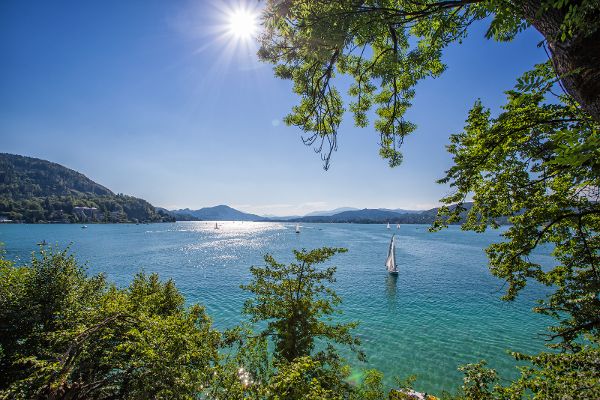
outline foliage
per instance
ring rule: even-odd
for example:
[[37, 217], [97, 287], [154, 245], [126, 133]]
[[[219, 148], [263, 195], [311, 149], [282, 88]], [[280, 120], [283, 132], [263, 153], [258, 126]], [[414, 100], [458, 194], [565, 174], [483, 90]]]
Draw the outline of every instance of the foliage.
[[[357, 126], [365, 127], [369, 124], [368, 113], [374, 107], [376, 118], [373, 126], [379, 134], [380, 155], [389, 161], [390, 166], [398, 166], [402, 161], [401, 146], [406, 136], [415, 131], [416, 126], [404, 117], [415, 95], [415, 86], [424, 78], [440, 76], [446, 68], [442, 60], [443, 51], [449, 44], [463, 41], [475, 21], [490, 21], [486, 37], [500, 41], [509, 41], [532, 24], [545, 38], [567, 87], [580, 103], [589, 97], [591, 103], [596, 104], [597, 91], [588, 96], [578, 96], [587, 89], [582, 85], [589, 80], [594, 88], [599, 74], [597, 60], [578, 57], [597, 48], [586, 48], [588, 38], [597, 46], [599, 6], [595, 1], [535, 0], [519, 2], [500, 0], [415, 1], [407, 0], [328, 1], [324, 0], [268, 0], [264, 15], [264, 31], [260, 39], [259, 58], [273, 64], [276, 77], [293, 80], [293, 90], [300, 98], [300, 102], [285, 119], [285, 123], [299, 127], [308, 134], [303, 139], [306, 145], [316, 145], [328, 169], [331, 155], [337, 146], [337, 132], [345, 111], [341, 94], [334, 84], [336, 75], [347, 75], [354, 81], [347, 92], [351, 100], [349, 107]], [[563, 56], [573, 64], [561, 62]]]
[[[463, 228], [478, 231], [497, 226], [496, 219], [507, 215], [512, 225], [504, 234], [507, 240], [491, 246], [487, 249], [492, 273], [508, 282], [505, 298], [512, 301], [530, 278], [552, 287], [553, 293], [534, 310], [558, 318], [560, 325], [552, 328], [553, 336], [562, 338], [562, 346], [570, 348], [579, 346], [577, 340], [583, 333], [600, 334], [600, 239], [597, 234], [600, 229], [600, 149], [600, 125], [583, 113], [562, 95], [556, 102], [542, 103], [551, 94], [555, 82], [548, 62], [523, 75], [515, 89], [507, 92], [508, 102], [496, 119], [478, 101], [471, 110], [464, 132], [452, 136], [449, 150], [453, 155], [455, 164], [440, 182], [448, 183], [457, 190], [442, 201], [448, 204], [459, 203], [452, 211], [448, 207], [441, 209], [441, 216], [450, 221], [457, 218], [464, 200], [473, 193], [473, 204]], [[544, 267], [530, 258], [532, 250], [545, 243], [552, 244], [557, 265], [551, 268]], [[438, 221], [438, 226], [442, 226], [444, 221]]]
[[543, 353], [533, 356], [528, 356], [520, 354], [515, 354], [516, 359], [529, 361], [531, 366], [521, 367], [521, 377], [506, 388], [497, 390], [503, 398], [521, 398], [531, 393], [533, 399], [596, 399], [600, 398], [600, 349], [597, 342], [593, 345], [583, 346], [581, 350], [575, 353]]
[[[50, 221], [59, 222], [155, 222], [174, 221], [174, 218], [161, 210], [157, 210], [145, 200], [121, 194], [116, 194], [79, 173], [54, 163], [39, 159], [8, 154], [0, 154], [0, 216], [12, 220], [30, 223]], [[75, 212], [74, 207], [97, 208], [95, 212]]]
[[377, 370], [372, 369], [365, 371], [364, 378], [360, 385], [357, 387], [356, 394], [356, 399], [368, 400], [386, 399], [386, 394], [383, 383], [383, 373]]
[[[35, 197], [24, 200], [14, 200], [0, 197], [0, 214], [6, 218], [15, 221], [20, 221], [28, 223], [49, 222], [75, 223], [80, 222], [163, 222], [174, 221], [173, 217], [160, 210], [156, 210], [151, 204], [142, 199], [119, 194], [108, 196], [65, 196]], [[80, 207], [97, 208], [95, 212], [77, 212], [74, 207]]]
[[507, 400], [520, 399], [549, 400], [553, 399], [570, 400], [599, 399], [600, 395], [600, 350], [597, 346], [584, 346], [581, 351], [574, 353], [542, 353], [535, 356], [527, 356], [517, 353], [513, 354], [517, 359], [529, 361], [529, 365], [520, 367], [521, 374], [518, 379], [505, 385], [500, 384], [495, 371], [485, 367], [485, 362], [469, 364], [459, 369], [465, 373], [464, 382], [460, 394], [452, 398], [456, 400]]
[[325, 262], [335, 254], [345, 252], [346, 249], [325, 247], [309, 251], [294, 251], [295, 261], [287, 265], [278, 262], [270, 255], [265, 255], [265, 267], [251, 267], [253, 278], [251, 284], [241, 286], [255, 295], [245, 302], [244, 311], [254, 323], [265, 322], [265, 327], [258, 337], [271, 339], [274, 344], [272, 375], [265, 378], [266, 398], [316, 398], [320, 399], [355, 398], [376, 399], [385, 398], [382, 383], [382, 375], [376, 371], [367, 371], [365, 379], [360, 386], [352, 387], [348, 382], [349, 370], [338, 353], [337, 346], [345, 345], [356, 351], [359, 358], [364, 360], [364, 354], [358, 349], [359, 340], [350, 334], [356, 323], [335, 323], [332, 318], [338, 311], [336, 307], [342, 301], [327, 284], [334, 282], [335, 267], [319, 269], [315, 266]]
[[83, 398], [96, 399], [121, 398], [195, 398], [213, 379], [214, 366], [220, 361], [217, 351], [220, 340], [220, 334], [212, 329], [210, 321], [203, 308], [198, 306], [184, 308], [183, 299], [171, 280], [162, 284], [156, 275], [138, 274], [128, 288], [122, 289], [107, 285], [102, 275], [87, 277], [84, 270], [66, 251], [42, 250], [27, 266], [17, 267], [3, 259], [0, 265], [0, 347], [2, 351], [0, 366], [0, 398], [22, 399], [43, 398]]
[[58, 164], [35, 158], [3, 153], [0, 153], [0, 193], [7, 198], [18, 200], [36, 197], [57, 196], [65, 196], [96, 195], [100, 196], [115, 195], [110, 190], [94, 182], [82, 174]]
[[486, 363], [484, 360], [478, 363], [465, 365], [459, 368], [460, 371], [464, 372], [465, 376], [463, 380], [463, 384], [461, 388], [465, 399], [489, 400], [493, 399], [490, 386], [497, 382], [497, 376], [496, 371], [485, 367]]
[[315, 360], [308, 356], [296, 357], [292, 362], [282, 362], [279, 366], [278, 373], [274, 376], [269, 385], [266, 398], [274, 400], [281, 400], [285, 399], [296, 400], [302, 399], [339, 400], [343, 398], [341, 393], [336, 391], [331, 388], [332, 378], [335, 380], [336, 376], [332, 377], [327, 369], [323, 368], [321, 362]]
[[354, 323], [342, 324], [324, 320], [322, 319], [338, 312], [335, 307], [342, 301], [335, 292], [325, 284], [334, 282], [335, 267], [329, 267], [323, 270], [316, 269], [315, 265], [323, 263], [337, 253], [346, 252], [343, 248], [323, 248], [308, 251], [294, 251], [296, 261], [287, 265], [279, 263], [270, 255], [265, 255], [265, 267], [252, 267], [253, 282], [241, 288], [253, 293], [254, 297], [246, 301], [243, 312], [251, 316], [253, 323], [264, 321], [268, 324], [261, 335], [267, 337], [274, 337], [276, 361], [293, 362], [295, 358], [310, 355], [314, 349], [316, 339], [327, 345], [325, 350], [317, 352], [317, 358], [331, 359], [335, 353], [331, 343], [348, 345], [355, 349], [360, 342], [351, 335], [351, 330], [358, 324]]

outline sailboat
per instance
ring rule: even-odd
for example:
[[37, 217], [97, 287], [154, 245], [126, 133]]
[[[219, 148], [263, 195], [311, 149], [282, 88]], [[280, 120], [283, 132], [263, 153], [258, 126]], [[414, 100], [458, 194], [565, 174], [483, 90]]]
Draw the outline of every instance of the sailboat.
[[396, 227], [398, 229], [400, 229], [400, 224], [397, 224]]
[[387, 259], [385, 264], [388, 272], [391, 274], [396, 275], [398, 274], [398, 269], [396, 265], [395, 256], [395, 235], [393, 235], [390, 243], [390, 247], [389, 247]]
[[390, 225], [388, 221], [387, 225], [387, 229], [390, 229]]
[[300, 228], [299, 224], [296, 224], [295, 231], [298, 235], [300, 232]]
[[216, 222], [215, 221], [215, 225], [214, 229], [219, 229], [218, 223]]

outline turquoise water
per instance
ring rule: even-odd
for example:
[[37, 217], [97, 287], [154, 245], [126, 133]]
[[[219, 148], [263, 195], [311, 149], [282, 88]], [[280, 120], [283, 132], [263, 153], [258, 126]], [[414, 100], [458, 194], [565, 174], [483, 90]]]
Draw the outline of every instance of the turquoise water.
[[[249, 266], [262, 264], [262, 256], [269, 251], [280, 261], [291, 261], [293, 249], [310, 249], [325, 245], [347, 247], [349, 252], [337, 256], [329, 263], [338, 266], [335, 289], [343, 299], [344, 320], [358, 320], [362, 323], [356, 332], [362, 339], [369, 366], [383, 370], [390, 385], [394, 376], [418, 375], [416, 388], [433, 393], [456, 388], [461, 382], [461, 375], [456, 369], [458, 365], [485, 359], [507, 379], [515, 375], [514, 362], [505, 350], [535, 352], [543, 349], [544, 343], [540, 335], [550, 321], [531, 312], [535, 299], [543, 297], [547, 289], [539, 286], [529, 286], [515, 303], [500, 302], [503, 283], [489, 274], [484, 248], [492, 242], [500, 240], [500, 230], [477, 234], [453, 227], [438, 233], [429, 233], [426, 225], [403, 225], [399, 231], [386, 229], [384, 225], [334, 224], [305, 224], [298, 235], [294, 231], [295, 224], [236, 222], [221, 222], [219, 231], [214, 229], [214, 222], [183, 222], [170, 224], [132, 225], [89, 225], [88, 230], [76, 225], [0, 225], [0, 239], [9, 258], [26, 262], [39, 241], [71, 247], [79, 260], [87, 262], [90, 273], [105, 272], [110, 280], [126, 286], [137, 271], [156, 272], [163, 278], [172, 277], [189, 302], [198, 302], [205, 305], [218, 328], [231, 327], [242, 320], [240, 309], [247, 294], [238, 287], [250, 279]], [[386, 273], [384, 264], [391, 233], [397, 233], [397, 257], [400, 273], [396, 280]], [[552, 261], [542, 248], [534, 257], [548, 266]], [[350, 359], [357, 371], [362, 364]]]

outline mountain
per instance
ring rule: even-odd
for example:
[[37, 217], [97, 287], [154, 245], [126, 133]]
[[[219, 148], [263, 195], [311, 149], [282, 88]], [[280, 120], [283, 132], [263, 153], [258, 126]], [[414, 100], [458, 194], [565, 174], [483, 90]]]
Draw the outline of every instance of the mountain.
[[189, 215], [198, 219], [198, 220], [221, 221], [265, 221], [267, 218], [237, 210], [226, 205], [218, 205], [218, 206], [202, 208], [197, 210], [192, 210], [188, 208], [176, 210], [171, 210], [170, 213], [177, 219], [181, 216]]
[[[359, 210], [358, 208], [350, 207], [342, 207], [331, 210], [323, 211], [317, 211], [306, 214], [304, 217], [325, 216], [331, 216], [339, 214], [343, 212], [350, 211], [378, 210], [383, 211], [392, 212], [402, 214], [418, 214], [423, 212], [423, 210], [417, 210], [395, 209], [388, 209], [384, 208], [372, 209], [367, 209]], [[285, 219], [300, 218], [298, 217], [285, 217]]]
[[347, 211], [351, 211], [358, 210], [357, 208], [351, 207], [341, 207], [333, 210], [321, 211], [317, 211], [306, 214], [305, 217], [318, 216], [329, 216], [343, 212]]
[[[354, 210], [341, 212], [330, 216], [307, 216], [300, 219], [301, 222], [334, 222], [338, 223], [345, 222], [366, 223], [429, 223], [423, 219], [425, 218], [419, 218], [419, 214], [401, 214], [390, 210], [374, 209], [364, 209], [360, 210]], [[410, 215], [410, 222], [408, 219]]]
[[93, 181], [82, 174], [59, 164], [35, 158], [3, 153], [0, 153], [0, 218], [31, 223], [42, 222], [154, 222], [174, 221], [174, 218], [158, 210], [145, 200], [121, 194], [116, 194], [107, 188]]
[[382, 208], [379, 210], [391, 211], [402, 214], [418, 214], [423, 212], [425, 210], [416, 210], [398, 209], [388, 209]]
[[111, 196], [115, 195], [112, 191], [96, 183], [80, 173], [55, 163], [30, 157], [0, 153], [0, 195], [15, 200], [28, 199], [34, 197], [61, 196], [82, 196], [86, 195]]
[[[327, 216], [307, 216], [290, 221], [297, 222], [332, 223], [369, 223], [414, 224], [431, 224], [435, 219], [437, 214], [438, 208], [421, 211], [414, 211], [396, 212], [395, 210], [377, 209], [367, 209], [346, 211]], [[499, 220], [499, 224], [507, 224], [506, 217]], [[472, 203], [464, 203], [467, 210], [471, 208]]]

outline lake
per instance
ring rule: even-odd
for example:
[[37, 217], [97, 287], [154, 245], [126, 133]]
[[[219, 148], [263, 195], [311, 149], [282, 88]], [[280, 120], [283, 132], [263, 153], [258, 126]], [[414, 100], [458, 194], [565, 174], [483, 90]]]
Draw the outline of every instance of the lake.
[[[262, 257], [268, 251], [280, 262], [292, 261], [292, 249], [311, 249], [322, 246], [346, 247], [348, 252], [334, 257], [327, 265], [337, 265], [335, 289], [342, 298], [343, 321], [357, 320], [361, 323], [356, 333], [361, 337], [369, 366], [383, 370], [388, 385], [393, 383], [392, 377], [417, 374], [416, 389], [438, 394], [443, 390], [453, 390], [460, 385], [462, 376], [456, 369], [459, 365], [484, 359], [505, 378], [515, 377], [514, 361], [505, 351], [537, 352], [545, 348], [541, 334], [549, 323], [548, 319], [530, 312], [536, 298], [542, 298], [548, 289], [537, 285], [529, 286], [514, 303], [502, 302], [503, 282], [489, 274], [484, 248], [501, 238], [502, 229], [480, 234], [462, 231], [456, 225], [437, 233], [428, 233], [428, 225], [402, 225], [400, 229], [386, 229], [385, 225], [335, 224], [305, 224], [297, 235], [292, 223], [219, 222], [221, 230], [214, 230], [214, 222], [180, 222], [169, 224], [134, 225], [130, 224], [99, 224], [83, 229], [78, 225], [0, 225], [0, 242], [4, 243], [7, 258], [26, 263], [40, 241], [70, 247], [80, 261], [87, 263], [90, 274], [104, 272], [109, 279], [121, 286], [127, 285], [137, 271], [156, 272], [164, 279], [173, 278], [189, 303], [197, 302], [205, 305], [217, 328], [228, 328], [242, 321], [241, 306], [248, 295], [238, 287], [250, 280], [249, 266], [263, 264]], [[396, 280], [386, 272], [384, 264], [392, 233], [396, 233], [397, 262], [400, 272]], [[533, 257], [547, 266], [552, 264], [548, 248], [541, 248]], [[350, 361], [357, 373], [364, 365], [349, 356]]]

